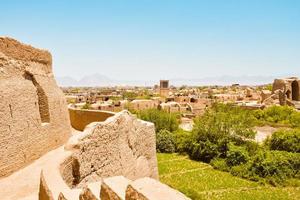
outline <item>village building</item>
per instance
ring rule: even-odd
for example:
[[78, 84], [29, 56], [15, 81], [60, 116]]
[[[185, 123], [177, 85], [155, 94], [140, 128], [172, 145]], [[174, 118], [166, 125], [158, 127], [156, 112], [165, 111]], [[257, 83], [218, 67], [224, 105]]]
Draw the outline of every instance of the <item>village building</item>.
[[160, 84], [159, 91], [160, 96], [164, 97], [168, 97], [169, 95], [170, 90], [169, 85], [169, 80], [160, 80]]
[[131, 109], [132, 107], [135, 110], [145, 110], [147, 109], [158, 108], [159, 104], [159, 102], [155, 100], [147, 99], [137, 99], [130, 102]]
[[[290, 77], [290, 78], [279, 79], [275, 79], [273, 83], [273, 89], [272, 93], [274, 94], [276, 91], [280, 90], [282, 93], [280, 100], [280, 104], [285, 105], [283, 104], [291, 103], [294, 101], [300, 101], [300, 86], [299, 88], [300, 81], [298, 78], [294, 77]], [[286, 102], [287, 101], [289, 102]]]

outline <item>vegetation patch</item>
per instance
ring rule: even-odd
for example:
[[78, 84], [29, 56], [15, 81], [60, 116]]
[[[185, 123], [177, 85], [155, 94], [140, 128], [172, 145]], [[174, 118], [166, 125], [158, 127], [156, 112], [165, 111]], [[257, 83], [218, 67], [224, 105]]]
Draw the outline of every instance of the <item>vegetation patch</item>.
[[263, 185], [259, 183], [244, 179], [234, 176], [229, 173], [213, 169], [209, 164], [197, 161], [190, 160], [187, 156], [175, 154], [171, 154], [157, 153], [160, 181], [178, 190], [194, 200], [209, 199], [225, 199], [248, 200], [283, 199], [291, 199], [293, 200], [300, 199], [300, 187], [274, 187], [267, 184]]
[[[298, 128], [292, 128], [297, 125], [294, 120], [298, 118], [299, 113], [288, 107], [273, 106], [264, 110], [253, 111], [245, 110], [230, 104], [215, 104], [201, 116], [197, 117], [194, 121], [194, 127], [191, 133], [178, 128], [178, 115], [155, 109], [151, 109], [138, 112], [137, 114], [141, 119], [153, 122], [156, 127], [156, 138], [157, 152], [173, 153], [176, 152], [187, 155], [192, 160], [204, 162], [217, 169], [228, 172], [235, 176], [265, 184], [276, 186], [300, 186], [300, 132]], [[268, 139], [263, 144], [259, 144], [254, 141], [255, 134], [254, 127], [258, 125], [266, 123], [283, 124], [288, 128], [280, 130], [274, 133], [272, 137]]]

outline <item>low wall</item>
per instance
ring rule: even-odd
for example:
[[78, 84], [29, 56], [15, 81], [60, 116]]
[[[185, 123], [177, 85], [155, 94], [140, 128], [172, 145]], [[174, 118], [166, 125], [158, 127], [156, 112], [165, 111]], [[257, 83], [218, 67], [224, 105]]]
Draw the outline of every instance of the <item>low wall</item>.
[[70, 185], [80, 187], [91, 181], [99, 181], [103, 178], [112, 176], [121, 175], [132, 180], [144, 177], [150, 177], [158, 180], [158, 174], [155, 141], [155, 128], [153, 123], [148, 122], [138, 119], [128, 111], [124, 110], [116, 114], [103, 122], [95, 122], [88, 125], [84, 130], [85, 131], [71, 137], [65, 146], [65, 150], [72, 151], [72, 157], [70, 161], [67, 161], [63, 164], [62, 169], [63, 179]]
[[87, 125], [93, 122], [100, 122], [104, 121], [108, 118], [115, 115], [115, 113], [114, 112], [95, 110], [89, 110], [72, 108], [71, 106], [68, 107], [71, 124], [71, 126], [75, 129], [81, 131], [83, 131], [86, 126]]

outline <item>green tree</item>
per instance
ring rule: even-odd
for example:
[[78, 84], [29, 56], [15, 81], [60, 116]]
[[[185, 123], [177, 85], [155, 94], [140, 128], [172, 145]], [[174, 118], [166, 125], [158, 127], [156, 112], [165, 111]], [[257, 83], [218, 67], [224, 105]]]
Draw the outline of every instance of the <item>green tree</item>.
[[243, 143], [244, 140], [254, 138], [255, 133], [252, 129], [255, 123], [255, 118], [247, 111], [229, 104], [215, 104], [211, 109], [207, 110], [203, 116], [199, 117], [195, 120], [195, 124], [191, 136], [188, 153], [192, 159], [201, 160], [205, 162], [210, 162], [210, 160], [216, 157], [225, 157], [228, 150], [228, 146], [229, 142], [233, 142], [237, 144]]
[[167, 130], [171, 132], [175, 131], [177, 130], [179, 125], [178, 120], [178, 114], [170, 113], [167, 112], [162, 110], [152, 109], [146, 109], [148, 110], [143, 110], [139, 112], [138, 113], [138, 117], [142, 119], [143, 120], [153, 122], [155, 125], [156, 132], [158, 132], [161, 130]]

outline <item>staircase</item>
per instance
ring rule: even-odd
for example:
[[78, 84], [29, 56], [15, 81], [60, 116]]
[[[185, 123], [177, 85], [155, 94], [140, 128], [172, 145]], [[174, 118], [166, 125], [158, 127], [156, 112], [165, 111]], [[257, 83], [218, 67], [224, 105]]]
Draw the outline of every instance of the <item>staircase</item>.
[[39, 195], [39, 200], [100, 200], [191, 200], [181, 193], [158, 181], [147, 177], [138, 179], [134, 181], [132, 181], [122, 176], [118, 176], [106, 178], [99, 182], [90, 183], [86, 187], [82, 188], [63, 190], [60, 192], [57, 198], [54, 198], [52, 194], [56, 192], [50, 190], [43, 176], [41, 176], [41, 179]]

